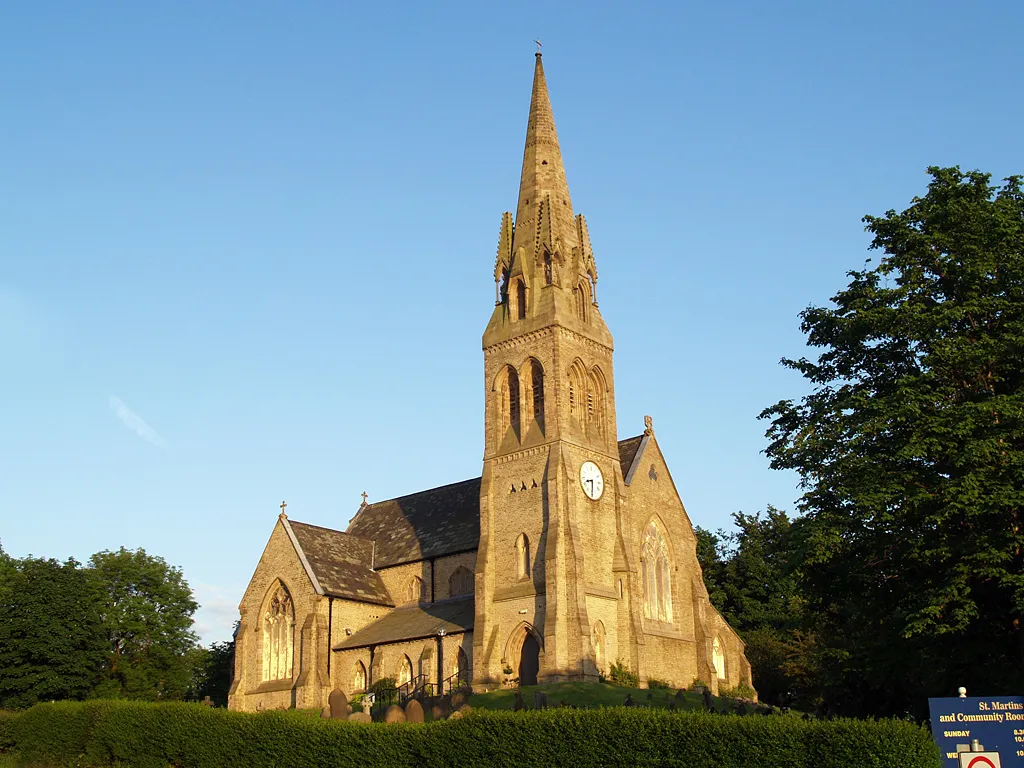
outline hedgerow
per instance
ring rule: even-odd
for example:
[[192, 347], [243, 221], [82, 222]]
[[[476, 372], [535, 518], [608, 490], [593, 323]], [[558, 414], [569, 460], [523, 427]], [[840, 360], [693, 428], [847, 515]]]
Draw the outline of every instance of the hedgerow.
[[0, 754], [12, 750], [15, 745], [15, 739], [13, 729], [17, 717], [17, 713], [0, 709]]
[[640, 707], [593, 710], [554, 709], [537, 712], [475, 712], [461, 719], [421, 724], [364, 724], [290, 717], [280, 713], [245, 714], [180, 703], [87, 702], [37, 705], [14, 719], [13, 737], [23, 763], [44, 766], [122, 766], [126, 768], [165, 768], [169, 765], [193, 768], [232, 768], [238, 766], [283, 768], [405, 766], [447, 767], [455, 763], [483, 768], [514, 765], [617, 766], [710, 764], [727, 768], [839, 768], [858, 764], [875, 768], [939, 768], [939, 755], [926, 730], [901, 721], [804, 721], [790, 716], [727, 716], [698, 712], [679, 713]]

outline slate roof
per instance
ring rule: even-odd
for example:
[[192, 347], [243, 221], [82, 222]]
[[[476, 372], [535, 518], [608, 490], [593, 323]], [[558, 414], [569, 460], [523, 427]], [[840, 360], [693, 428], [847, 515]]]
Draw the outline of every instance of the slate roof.
[[479, 539], [479, 499], [481, 478], [480, 477], [368, 505], [362, 507], [347, 529], [347, 533], [376, 542], [375, 566], [379, 568], [449, 554], [477, 549]]
[[391, 606], [392, 601], [378, 573], [370, 569], [373, 542], [338, 531], [304, 523], [289, 520], [288, 523], [303, 554], [325, 593], [332, 596]]
[[618, 445], [622, 476], [626, 478], [643, 440], [644, 434], [638, 436], [619, 441]]
[[443, 627], [447, 634], [472, 630], [475, 612], [475, 599], [471, 596], [436, 602], [428, 605], [417, 604], [400, 607], [350, 636], [334, 646], [335, 650], [349, 649], [436, 636], [438, 629]]

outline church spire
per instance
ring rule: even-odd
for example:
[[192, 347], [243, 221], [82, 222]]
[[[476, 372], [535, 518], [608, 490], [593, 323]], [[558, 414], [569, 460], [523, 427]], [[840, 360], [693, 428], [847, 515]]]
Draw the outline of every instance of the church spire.
[[579, 246], [578, 228], [574, 220], [572, 206], [542, 62], [542, 55], [537, 52], [515, 224], [515, 236], [511, 251], [516, 254], [523, 247], [527, 259], [532, 259], [537, 266], [543, 268], [545, 258], [552, 258], [566, 266], [573, 261], [573, 249]]

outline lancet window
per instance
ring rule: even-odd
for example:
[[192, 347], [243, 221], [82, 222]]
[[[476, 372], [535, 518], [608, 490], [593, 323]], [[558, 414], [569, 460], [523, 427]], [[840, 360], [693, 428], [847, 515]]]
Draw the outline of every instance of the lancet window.
[[569, 369], [569, 402], [570, 416], [577, 420], [582, 426], [586, 421], [587, 373], [581, 361], [576, 360]]
[[529, 372], [529, 384], [530, 388], [526, 398], [528, 408], [532, 411], [531, 415], [543, 431], [544, 425], [544, 376], [543, 369], [537, 360], [531, 359], [528, 364]]
[[713, 663], [716, 674], [718, 678], [726, 678], [726, 663], [724, 647], [719, 637], [715, 636], [713, 643]]
[[458, 681], [469, 681], [471, 671], [467, 655], [463, 649], [459, 647], [454, 657], [452, 667], [452, 676]]
[[606, 657], [605, 642], [605, 628], [602, 621], [598, 621], [594, 626], [592, 634], [592, 640], [595, 657], [595, 663], [599, 673], [603, 674], [605, 671], [605, 661]]
[[595, 367], [591, 372], [588, 378], [587, 401], [587, 421], [591, 428], [601, 435], [605, 434], [605, 380], [599, 368]]
[[523, 580], [529, 578], [530, 574], [530, 561], [531, 557], [529, 540], [524, 532], [516, 539], [515, 553], [517, 580]]
[[472, 594], [474, 590], [474, 575], [470, 570], [460, 565], [452, 574], [449, 581], [449, 591], [451, 597], [462, 595]]
[[407, 655], [403, 655], [399, 665], [397, 680], [397, 685], [400, 687], [412, 681], [413, 677], [413, 668], [412, 663]]
[[589, 283], [585, 281], [580, 281], [574, 289], [573, 292], [575, 308], [577, 316], [583, 321], [587, 321], [591, 301], [590, 296]]
[[511, 427], [518, 435], [520, 431], [520, 385], [518, 373], [512, 366], [506, 366], [501, 378], [500, 386], [501, 426], [499, 441]]
[[510, 316], [514, 319], [518, 320], [525, 319], [527, 308], [527, 296], [526, 284], [520, 277], [513, 281], [511, 290], [509, 295], [510, 307]]
[[292, 678], [294, 611], [290, 595], [283, 584], [278, 584], [267, 602], [263, 617], [262, 648], [262, 679], [265, 681]]
[[672, 622], [671, 572], [670, 555], [667, 542], [657, 522], [652, 519], [644, 530], [641, 554], [641, 565], [644, 600], [644, 615], [650, 619], [666, 622]]
[[414, 576], [410, 581], [406, 589], [405, 602], [417, 602], [425, 599], [424, 590], [424, 582], [420, 577]]
[[352, 684], [352, 688], [353, 692], [358, 692], [365, 691], [367, 684], [367, 673], [366, 668], [362, 662], [357, 661], [355, 665]]

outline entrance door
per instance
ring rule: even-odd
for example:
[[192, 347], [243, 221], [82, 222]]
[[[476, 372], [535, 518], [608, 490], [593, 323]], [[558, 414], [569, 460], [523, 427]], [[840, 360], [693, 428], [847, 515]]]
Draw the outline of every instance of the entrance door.
[[519, 682], [520, 686], [537, 685], [537, 680], [539, 668], [539, 645], [536, 639], [532, 633], [527, 632], [522, 646], [521, 655], [519, 666]]

